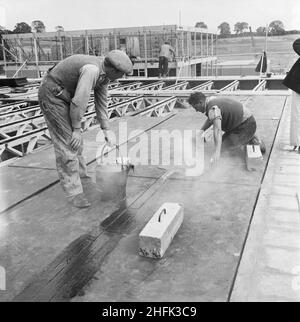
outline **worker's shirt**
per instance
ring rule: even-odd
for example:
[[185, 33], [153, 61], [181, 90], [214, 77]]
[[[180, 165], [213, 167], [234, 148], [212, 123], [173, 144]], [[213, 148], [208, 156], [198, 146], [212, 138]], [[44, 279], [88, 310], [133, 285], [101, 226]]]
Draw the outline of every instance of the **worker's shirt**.
[[175, 53], [174, 52], [173, 46], [172, 48], [171, 46], [167, 44], [163, 44], [161, 47], [161, 49], [159, 55], [161, 57], [167, 57], [165, 58], [171, 59], [172, 58], [171, 53]]
[[72, 99], [70, 103], [81, 109], [81, 118], [84, 114], [90, 97], [91, 90], [94, 90], [94, 96], [95, 108], [98, 120], [100, 121], [102, 130], [108, 128], [107, 97], [107, 85], [109, 81], [104, 71], [103, 65], [104, 59], [98, 57], [86, 55], [74, 55], [65, 59], [56, 65], [50, 73], [55, 80], [64, 88], [69, 92]]
[[206, 114], [208, 118], [212, 123], [214, 119], [221, 119], [221, 126], [223, 131], [226, 132], [230, 131], [236, 128], [246, 120], [253, 115], [251, 112], [239, 102], [225, 97], [211, 97], [206, 100]]

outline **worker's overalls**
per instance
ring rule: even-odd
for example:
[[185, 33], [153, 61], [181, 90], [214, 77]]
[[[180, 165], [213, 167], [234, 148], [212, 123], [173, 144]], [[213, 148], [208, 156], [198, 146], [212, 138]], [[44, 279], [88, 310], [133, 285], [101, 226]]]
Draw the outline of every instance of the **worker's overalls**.
[[72, 135], [72, 129], [70, 115], [70, 104], [71, 98], [69, 93], [53, 79], [49, 71], [43, 80], [38, 92], [38, 96], [40, 107], [43, 113], [53, 143], [56, 159], [56, 165], [60, 181], [63, 189], [68, 198], [83, 192], [80, 177], [87, 177], [87, 170], [85, 160], [82, 154], [83, 150], [83, 140], [81, 140], [81, 144], [78, 150], [74, 151], [70, 146], [70, 143]]
[[297, 92], [293, 91], [292, 92], [291, 108], [290, 125], [290, 145], [299, 147], [300, 145], [300, 96]]

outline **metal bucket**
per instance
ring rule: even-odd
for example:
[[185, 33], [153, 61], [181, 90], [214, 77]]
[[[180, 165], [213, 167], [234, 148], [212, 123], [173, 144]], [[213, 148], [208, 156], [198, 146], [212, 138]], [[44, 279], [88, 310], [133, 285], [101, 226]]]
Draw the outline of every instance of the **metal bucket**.
[[97, 165], [95, 171], [97, 189], [101, 192], [101, 200], [113, 200], [121, 202], [126, 198], [126, 188], [129, 170], [135, 168], [130, 162], [128, 158], [117, 158], [115, 163], [110, 164], [104, 163], [103, 158], [105, 149], [108, 146], [105, 145], [102, 150], [100, 158], [97, 161]]

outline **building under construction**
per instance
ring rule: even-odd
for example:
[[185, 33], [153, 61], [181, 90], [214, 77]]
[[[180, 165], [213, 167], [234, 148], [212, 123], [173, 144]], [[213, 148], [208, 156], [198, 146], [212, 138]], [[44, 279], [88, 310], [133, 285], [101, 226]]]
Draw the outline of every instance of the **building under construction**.
[[[167, 40], [176, 51], [176, 60], [170, 63], [169, 76], [189, 76], [214, 75], [216, 67], [216, 45], [217, 37], [215, 33], [210, 33], [205, 29], [173, 25], [157, 26], [124, 28], [71, 31], [63, 31], [42, 33], [14, 34], [3, 35], [3, 41], [2, 45], [6, 75], [11, 76], [39, 77], [44, 72], [53, 64], [73, 54], [89, 54], [99, 56], [103, 56], [113, 49], [125, 50], [129, 56], [137, 57], [134, 69], [134, 76], [158, 77], [158, 56], [161, 44]], [[10, 57], [10, 62], [5, 58]]]
[[[289, 123], [291, 99], [290, 92], [282, 85], [283, 75], [233, 76], [215, 77], [215, 35], [174, 25], [149, 28], [115, 29], [102, 31], [49, 33], [38, 35], [8, 35], [3, 38], [9, 46], [14, 62], [5, 61], [6, 71], [14, 73], [26, 62], [18, 73], [35, 77], [53, 63], [71, 54], [86, 53], [103, 56], [111, 49], [124, 47], [128, 53], [141, 59], [135, 65], [135, 75], [109, 84], [108, 107], [110, 126], [116, 135], [119, 149], [133, 160], [145, 160], [135, 164], [135, 171], [129, 174], [125, 200], [104, 200], [95, 180], [101, 137], [92, 95], [82, 122], [86, 158], [91, 179], [82, 179], [84, 190], [92, 204], [90, 208], [81, 211], [68, 204], [61, 190], [56, 170], [54, 153], [47, 128], [37, 100], [38, 79], [28, 82], [16, 77], [14, 85], [1, 87], [0, 126], [1, 179], [0, 230], [0, 262], [2, 278], [0, 285], [0, 301], [111, 301], [300, 301], [300, 293], [295, 280], [300, 263], [299, 232], [300, 228], [299, 205], [300, 174], [299, 167], [300, 154], [289, 150]], [[190, 94], [199, 90], [207, 95], [232, 97], [246, 105], [257, 120], [258, 134], [266, 143], [267, 153], [257, 158], [254, 151], [241, 150], [222, 155], [219, 166], [211, 168], [210, 158], [214, 149], [214, 142], [210, 130], [199, 137], [199, 131], [206, 118], [189, 107], [186, 101]], [[139, 255], [139, 234], [164, 202], [182, 204], [184, 211], [183, 222], [162, 258], [150, 258]], [[185, 138], [184, 147], [192, 146], [204, 162], [200, 172], [193, 177], [185, 171], [194, 164], [175, 164], [175, 159], [182, 156], [177, 144], [170, 144], [169, 163], [162, 156], [164, 151], [162, 143], [153, 139], [158, 132], [164, 140], [168, 136]], [[165, 78], [156, 78], [158, 49], [163, 40], [169, 40], [176, 50], [176, 61], [171, 64], [171, 74]], [[116, 154], [116, 148], [107, 151], [107, 156]], [[184, 137], [190, 130], [191, 137]], [[164, 213], [158, 218], [164, 221]]]

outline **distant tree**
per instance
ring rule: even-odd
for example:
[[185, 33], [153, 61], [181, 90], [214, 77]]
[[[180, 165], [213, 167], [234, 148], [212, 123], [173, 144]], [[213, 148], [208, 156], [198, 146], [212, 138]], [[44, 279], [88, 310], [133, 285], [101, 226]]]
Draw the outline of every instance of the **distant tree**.
[[234, 30], [237, 35], [244, 33], [249, 27], [248, 23], [244, 22], [237, 22], [234, 26]]
[[288, 30], [290, 31], [285, 31], [286, 34], [300, 34], [300, 30]]
[[31, 27], [25, 22], [21, 22], [16, 24], [14, 29], [13, 32], [16, 33], [31, 33]]
[[59, 32], [63, 32], [64, 31], [64, 27], [59, 25], [55, 27], [56, 31]]
[[218, 28], [220, 31], [220, 35], [221, 37], [225, 37], [231, 34], [230, 25], [226, 22], [221, 23], [218, 27]]
[[36, 21], [32, 21], [31, 25], [32, 31], [39, 33], [45, 32], [46, 29], [44, 24], [43, 22], [39, 20], [34, 20]]
[[270, 32], [271, 35], [284, 35], [285, 33], [285, 31], [283, 23], [279, 20], [274, 20], [276, 21], [273, 21], [269, 24]]
[[0, 34], [9, 34], [14, 33], [10, 30], [9, 30], [4, 27], [0, 25]]
[[256, 29], [257, 34], [262, 35], [264, 35], [266, 32], [266, 27], [261, 26]]
[[200, 28], [207, 29], [207, 25], [203, 22], [197, 22], [195, 26], [196, 28]]

